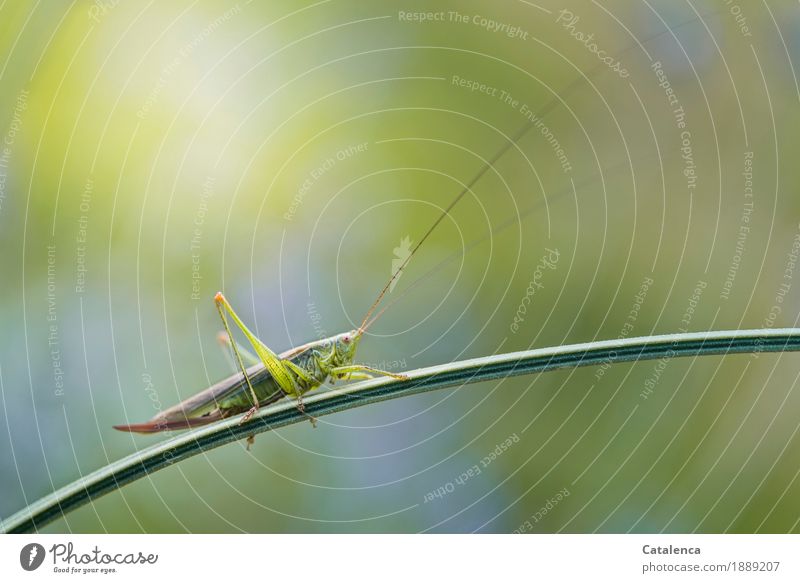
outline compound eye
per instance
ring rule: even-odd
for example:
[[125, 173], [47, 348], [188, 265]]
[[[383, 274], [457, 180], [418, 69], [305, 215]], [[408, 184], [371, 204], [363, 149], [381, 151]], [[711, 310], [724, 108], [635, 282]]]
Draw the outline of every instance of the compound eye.
[[345, 335], [343, 338], [343, 342], [346, 344], [349, 344], [351, 340], [350, 336], [349, 335]]

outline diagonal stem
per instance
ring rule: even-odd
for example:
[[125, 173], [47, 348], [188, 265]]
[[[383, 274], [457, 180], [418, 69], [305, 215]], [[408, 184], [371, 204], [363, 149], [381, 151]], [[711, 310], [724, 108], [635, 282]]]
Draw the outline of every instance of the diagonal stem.
[[260, 410], [249, 422], [241, 424], [238, 416], [186, 432], [110, 464], [40, 499], [0, 523], [0, 533], [32, 532], [97, 498], [151, 473], [198, 454], [253, 435], [307, 420], [307, 415], [317, 417], [382, 401], [459, 385], [571, 367], [678, 357], [745, 353], [800, 351], [800, 328], [705, 332], [663, 335], [560, 346], [477, 358], [409, 371], [407, 380], [388, 378], [372, 379], [313, 396], [305, 400], [305, 413], [300, 413], [292, 402], [283, 402]]

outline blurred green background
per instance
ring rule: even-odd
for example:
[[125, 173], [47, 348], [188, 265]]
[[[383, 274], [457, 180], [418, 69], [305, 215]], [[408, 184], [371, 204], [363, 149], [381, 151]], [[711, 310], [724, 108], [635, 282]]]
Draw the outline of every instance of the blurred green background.
[[[0, 517], [161, 437], [115, 433], [112, 424], [142, 421], [232, 372], [215, 339], [220, 325], [211, 297], [221, 289], [267, 345], [279, 350], [354, 327], [386, 281], [406, 237], [414, 244], [458, 191], [533, 113], [550, 112], [480, 180], [412, 260], [390, 298], [438, 267], [388, 311], [360, 346], [360, 361], [397, 370], [512, 350], [653, 333], [796, 325], [800, 298], [798, 164], [800, 9], [790, 0], [760, 3], [696, 2], [353, 2], [28, 2], [14, 0], [0, 5], [0, 395]], [[800, 518], [799, 355], [708, 357], [580, 369], [452, 389], [350, 411], [260, 436], [250, 453], [239, 443], [183, 462], [115, 492], [47, 527], [47, 532], [659, 532], [796, 532]], [[613, 54], [619, 72], [599, 60]], [[559, 261], [539, 265], [554, 251]]]

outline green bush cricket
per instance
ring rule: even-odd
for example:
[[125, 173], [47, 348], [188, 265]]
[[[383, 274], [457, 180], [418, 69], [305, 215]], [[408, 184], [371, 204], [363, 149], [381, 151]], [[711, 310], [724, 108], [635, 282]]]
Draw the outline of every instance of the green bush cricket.
[[[534, 124], [527, 123], [487, 162], [444, 210], [393, 273], [366, 314], [360, 326], [356, 329], [299, 346], [280, 354], [275, 353], [255, 336], [242, 321], [221, 292], [217, 293], [214, 299], [229, 342], [241, 372], [218, 383], [170, 408], [160, 412], [146, 423], [113, 426], [116, 430], [140, 433], [149, 433], [192, 428], [244, 413], [241, 423], [247, 422], [258, 409], [286, 397], [295, 398], [298, 409], [303, 410], [302, 395], [328, 381], [365, 379], [374, 376], [388, 376], [402, 380], [407, 379], [405, 375], [392, 373], [354, 363], [355, 353], [363, 334], [384, 312], [385, 308], [372, 317], [380, 302], [420, 247], [446, 216], [472, 187]], [[229, 315], [251, 344], [257, 356], [251, 359], [251, 368], [245, 368], [242, 353], [248, 354], [235, 343], [228, 322]]]
[[[222, 293], [217, 293], [214, 299], [225, 329], [226, 336], [241, 372], [225, 379], [172, 407], [160, 412], [146, 423], [113, 426], [122, 432], [153, 433], [197, 427], [243, 413], [241, 423], [247, 422], [258, 409], [286, 397], [295, 398], [298, 409], [303, 410], [302, 395], [328, 381], [361, 379], [382, 375], [406, 380], [405, 375], [392, 373], [354, 363], [356, 350], [364, 333], [399, 297], [385, 307], [373, 318], [372, 315], [392, 285], [424, 242], [462, 198], [499, 159], [514, 146], [536, 123], [528, 121], [488, 160], [439, 216], [388, 280], [357, 329], [305, 344], [277, 354], [260, 341], [241, 320]], [[250, 356], [251, 366], [245, 369], [242, 353], [248, 354], [233, 339], [227, 316], [231, 317], [253, 347], [257, 356]], [[577, 90], [586, 76], [577, 79], [556, 97], [539, 110], [538, 118], [543, 117], [563, 101], [563, 97]], [[672, 30], [698, 20], [694, 18], [675, 26]], [[646, 42], [659, 37], [669, 31], [664, 31], [650, 37]], [[602, 66], [597, 66], [593, 73], [603, 71]], [[624, 52], [638, 45], [632, 45]]]
[[[383, 313], [385, 309], [372, 318], [374, 312], [387, 292], [400, 275], [416, 252], [449, 212], [480, 178], [529, 128], [531, 124], [527, 125], [490, 160], [481, 169], [439, 216], [391, 276], [366, 314], [360, 326], [356, 329], [299, 346], [280, 354], [275, 353], [255, 336], [242, 321], [222, 293], [218, 292], [214, 299], [229, 342], [241, 372], [218, 383], [170, 408], [160, 412], [147, 423], [114, 426], [116, 430], [140, 433], [152, 433], [197, 427], [244, 412], [241, 423], [247, 422], [259, 408], [275, 402], [286, 396], [294, 398], [299, 409], [303, 410], [302, 395], [328, 381], [365, 379], [374, 376], [388, 376], [403, 380], [405, 376], [354, 363], [355, 353], [363, 334]], [[228, 315], [248, 339], [258, 358], [250, 357], [251, 367], [245, 368], [242, 353], [247, 354], [234, 340], [228, 321]]]

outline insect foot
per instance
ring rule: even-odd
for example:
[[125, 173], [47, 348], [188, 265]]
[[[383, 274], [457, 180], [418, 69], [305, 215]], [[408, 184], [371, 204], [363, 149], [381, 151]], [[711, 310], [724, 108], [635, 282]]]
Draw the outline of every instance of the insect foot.
[[255, 413], [257, 412], [258, 408], [257, 406], [253, 406], [243, 417], [239, 423], [239, 425], [243, 424], [250, 420]]

